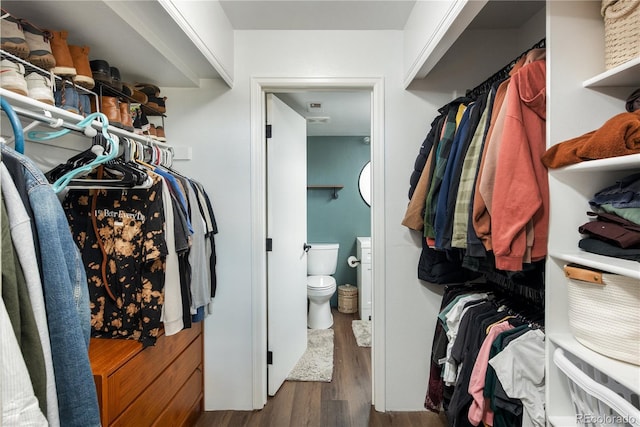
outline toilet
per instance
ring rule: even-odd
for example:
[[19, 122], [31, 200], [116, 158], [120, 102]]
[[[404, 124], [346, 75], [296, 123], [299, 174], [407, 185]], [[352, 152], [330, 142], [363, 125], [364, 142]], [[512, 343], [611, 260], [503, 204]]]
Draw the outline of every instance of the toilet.
[[307, 293], [309, 301], [309, 307], [307, 323], [308, 328], [313, 329], [325, 329], [330, 328], [333, 324], [333, 318], [330, 306], [330, 300], [337, 288], [335, 278], [331, 276], [336, 272], [339, 244], [335, 243], [311, 243], [308, 253], [307, 266]]

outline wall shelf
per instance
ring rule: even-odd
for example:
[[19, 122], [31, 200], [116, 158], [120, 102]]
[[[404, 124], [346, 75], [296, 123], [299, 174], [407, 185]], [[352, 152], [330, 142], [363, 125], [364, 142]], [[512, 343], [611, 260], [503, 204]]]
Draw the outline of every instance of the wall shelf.
[[343, 188], [345, 187], [342, 185], [336, 184], [334, 185], [309, 185], [308, 184], [307, 189], [332, 189], [333, 191], [333, 198], [336, 199], [338, 198], [338, 194], [337, 192]]

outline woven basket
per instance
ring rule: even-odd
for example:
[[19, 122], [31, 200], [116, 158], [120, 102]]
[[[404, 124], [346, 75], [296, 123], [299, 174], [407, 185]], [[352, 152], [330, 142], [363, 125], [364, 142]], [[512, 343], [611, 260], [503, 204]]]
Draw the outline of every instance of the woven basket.
[[601, 7], [601, 13], [604, 19], [605, 33], [605, 66], [607, 70], [640, 56], [640, 0], [602, 0]]
[[569, 326], [576, 339], [585, 346], [597, 352], [612, 358], [635, 364], [640, 366], [640, 280], [614, 274], [606, 273], [574, 265], [566, 265], [564, 269], [568, 284]]
[[356, 313], [358, 309], [358, 290], [356, 286], [346, 284], [348, 285], [342, 285], [338, 287], [338, 311], [342, 313]]

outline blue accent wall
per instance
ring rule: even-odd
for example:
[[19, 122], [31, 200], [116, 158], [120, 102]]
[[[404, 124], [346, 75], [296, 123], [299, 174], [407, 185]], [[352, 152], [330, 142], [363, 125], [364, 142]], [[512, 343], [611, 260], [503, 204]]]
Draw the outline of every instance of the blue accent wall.
[[[335, 275], [337, 286], [345, 284], [357, 285], [356, 268], [348, 267], [347, 258], [352, 255], [356, 256], [356, 237], [371, 235], [371, 211], [360, 195], [358, 181], [361, 169], [370, 159], [370, 145], [363, 142], [364, 136], [315, 136], [307, 138], [307, 185], [341, 185], [345, 187], [337, 192], [338, 198], [333, 199], [333, 189], [307, 189], [307, 239], [309, 243], [339, 243], [338, 265]], [[332, 306], [337, 306], [337, 290], [331, 301]]]

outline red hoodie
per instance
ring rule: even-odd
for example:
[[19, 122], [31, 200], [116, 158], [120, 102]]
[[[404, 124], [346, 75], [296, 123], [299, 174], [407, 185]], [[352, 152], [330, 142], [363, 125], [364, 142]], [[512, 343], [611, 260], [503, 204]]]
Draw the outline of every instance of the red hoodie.
[[[510, 87], [505, 100], [507, 108], [502, 140], [497, 161], [491, 213], [492, 242], [497, 269], [511, 271], [521, 271], [530, 245], [531, 261], [537, 261], [546, 257], [549, 219], [549, 195], [547, 171], [541, 160], [546, 148], [546, 62], [542, 59], [526, 65], [511, 77]], [[527, 223], [533, 226], [533, 242], [527, 243]]]

